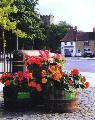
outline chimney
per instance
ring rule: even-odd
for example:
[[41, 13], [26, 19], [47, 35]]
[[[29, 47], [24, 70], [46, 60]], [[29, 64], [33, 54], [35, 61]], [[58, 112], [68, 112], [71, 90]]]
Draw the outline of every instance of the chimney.
[[95, 27], [93, 27], [93, 31], [95, 34]]
[[77, 27], [76, 25], [74, 29], [77, 31]]

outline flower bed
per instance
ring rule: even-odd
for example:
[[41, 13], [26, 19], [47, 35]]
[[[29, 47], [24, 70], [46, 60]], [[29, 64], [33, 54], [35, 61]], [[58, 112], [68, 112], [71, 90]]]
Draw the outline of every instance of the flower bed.
[[[77, 106], [76, 107], [77, 101], [77, 97], [76, 92], [77, 94], [77, 89], [84, 89], [89, 87], [89, 84], [86, 80], [85, 76], [82, 76], [77, 69], [74, 69], [69, 72], [64, 72], [63, 73], [62, 68], [65, 62], [65, 58], [60, 54], [55, 54], [52, 56], [50, 56], [49, 51], [45, 50], [46, 51], [39, 51], [39, 55], [37, 56], [30, 56], [25, 54], [25, 59], [24, 61], [27, 68], [27, 69], [25, 72], [19, 71], [13, 74], [4, 73], [1, 77], [0, 80], [5, 86], [4, 89], [6, 90], [3, 90], [4, 94], [5, 107], [8, 106], [6, 107], [10, 106], [12, 104], [12, 100], [14, 100], [16, 104], [18, 104], [19, 107], [21, 103], [21, 101], [26, 100], [29, 104], [34, 110], [35, 106], [37, 109], [39, 106], [43, 106], [49, 110], [56, 111], [55, 108], [60, 112], [60, 111], [65, 112], [65, 111], [72, 112], [76, 110]], [[69, 109], [68, 110], [64, 109], [64, 105], [65, 103], [69, 105], [66, 107]], [[73, 103], [73, 106], [75, 107], [68, 108], [71, 104], [70, 99]], [[59, 106], [63, 104], [63, 108]], [[10, 94], [11, 92], [12, 90], [12, 94]], [[57, 92], [60, 91], [62, 92]], [[9, 104], [10, 101], [10, 105]], [[55, 106], [56, 104], [56, 108]]]

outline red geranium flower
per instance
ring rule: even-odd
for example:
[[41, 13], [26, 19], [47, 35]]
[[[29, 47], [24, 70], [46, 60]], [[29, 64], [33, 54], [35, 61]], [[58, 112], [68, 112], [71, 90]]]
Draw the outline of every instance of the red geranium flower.
[[5, 78], [10, 77], [10, 74], [6, 73], [3, 73], [1, 77], [1, 78]]
[[78, 75], [79, 74], [79, 70], [77, 69], [73, 69], [72, 71], [71, 69], [71, 74], [74, 75]]
[[23, 75], [23, 71], [18, 71], [17, 74], [18, 76], [22, 76]]
[[0, 80], [0, 83], [2, 83], [2, 80]]
[[46, 50], [43, 52], [48, 55], [50, 53], [48, 52], [50, 51]]
[[87, 77], [83, 76], [82, 81], [84, 84], [86, 82], [86, 78]]
[[72, 85], [74, 84], [74, 81], [73, 80], [69, 80], [69, 84]]
[[42, 91], [41, 85], [39, 84], [37, 84], [36, 87], [37, 91], [40, 92]]
[[27, 59], [31, 56], [27, 54], [24, 54], [24, 57]]
[[88, 82], [85, 83], [85, 88], [88, 88], [90, 85], [90, 83]]
[[31, 87], [36, 87], [36, 82], [30, 82], [29, 85], [30, 83]]
[[42, 83], [45, 84], [47, 83], [47, 79], [46, 78], [42, 78]]
[[9, 86], [11, 83], [8, 79], [5, 83], [6, 86]]
[[42, 70], [41, 75], [43, 77], [45, 77], [46, 73], [47, 73], [46, 70]]

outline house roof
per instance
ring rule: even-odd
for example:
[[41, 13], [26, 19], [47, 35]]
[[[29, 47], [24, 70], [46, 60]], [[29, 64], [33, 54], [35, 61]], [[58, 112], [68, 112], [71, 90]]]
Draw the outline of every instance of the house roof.
[[61, 43], [63, 41], [64, 42], [73, 41], [77, 41], [75, 40], [80, 41], [91, 40], [95, 40], [95, 33], [93, 32], [80, 32], [72, 28], [73, 29], [70, 29], [68, 33], [65, 35], [63, 39], [61, 39]]

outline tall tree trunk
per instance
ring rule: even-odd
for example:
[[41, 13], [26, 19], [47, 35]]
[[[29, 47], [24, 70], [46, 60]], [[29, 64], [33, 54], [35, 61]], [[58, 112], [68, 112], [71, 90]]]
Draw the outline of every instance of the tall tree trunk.
[[4, 62], [4, 73], [5, 71], [5, 66], [6, 62], [5, 53], [6, 52], [5, 49], [6, 43], [4, 34], [4, 30], [1, 26], [2, 30], [2, 34], [3, 44], [3, 50]]
[[16, 49], [18, 50], [18, 35], [17, 38], [17, 47], [16, 45], [17, 48]]

